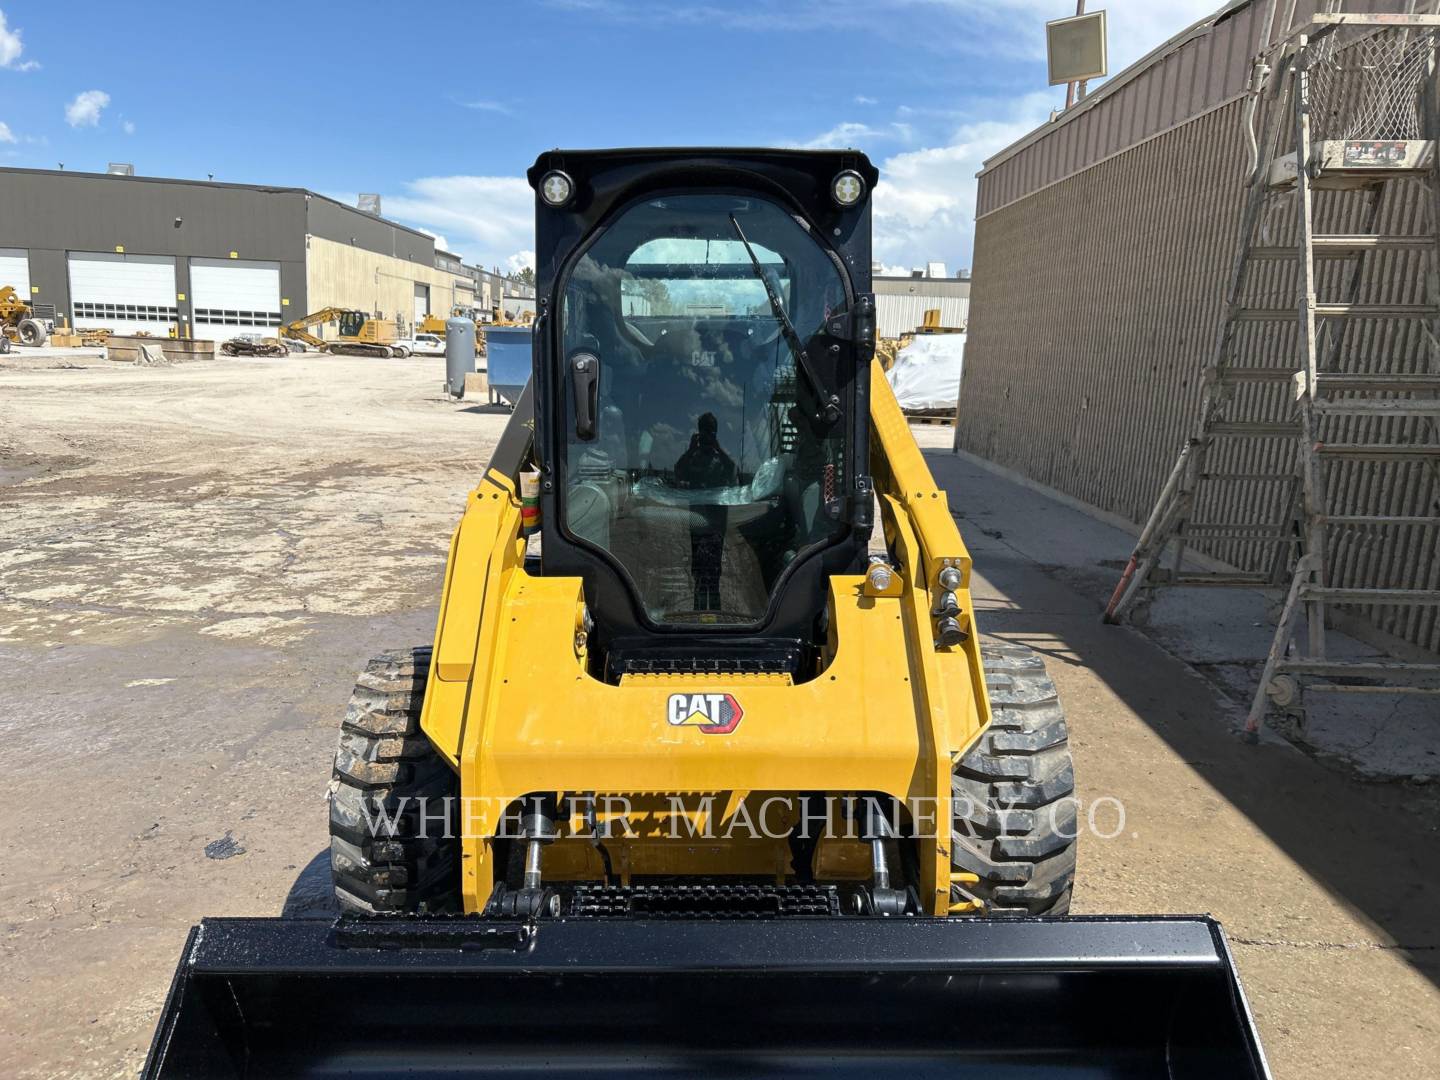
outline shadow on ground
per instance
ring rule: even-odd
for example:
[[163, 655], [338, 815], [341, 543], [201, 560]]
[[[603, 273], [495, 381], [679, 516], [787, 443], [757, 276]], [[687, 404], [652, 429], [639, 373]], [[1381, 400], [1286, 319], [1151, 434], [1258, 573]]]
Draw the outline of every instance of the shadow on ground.
[[459, 412], [481, 415], [496, 415], [507, 416], [513, 413], [513, 408], [508, 405], [496, 403], [477, 404], [460, 409]]
[[[1435, 784], [1365, 783], [1307, 756], [1276, 738], [1254, 747], [1241, 742], [1236, 733], [1244, 708], [1215, 683], [1202, 680], [1194, 668], [1135, 628], [1103, 625], [1100, 617], [1114, 577], [1109, 568], [1129, 554], [1130, 536], [948, 452], [926, 453], [939, 485], [944, 487], [975, 562], [977, 619], [986, 636], [1028, 645], [1045, 654], [1053, 673], [1071, 665], [1091, 671], [1191, 769], [1244, 815], [1292, 861], [1396, 944], [1432, 983], [1440, 984], [1440, 929], [1433, 918], [1440, 889], [1440, 795]], [[1203, 819], [1194, 824], [1202, 839], [1224, 847], [1233, 837]], [[1244, 880], [1214, 882], [1214, 896], [1234, 895], [1249, 886]], [[1088, 576], [1072, 572], [1085, 563], [1098, 572]], [[1083, 716], [1072, 719], [1072, 733], [1083, 729]], [[1127, 747], [1106, 748], [1106, 753], [1127, 753]]]
[[334, 895], [329, 847], [326, 847], [316, 854], [301, 870], [292, 884], [284, 900], [280, 914], [283, 918], [316, 919], [332, 919], [340, 914]]

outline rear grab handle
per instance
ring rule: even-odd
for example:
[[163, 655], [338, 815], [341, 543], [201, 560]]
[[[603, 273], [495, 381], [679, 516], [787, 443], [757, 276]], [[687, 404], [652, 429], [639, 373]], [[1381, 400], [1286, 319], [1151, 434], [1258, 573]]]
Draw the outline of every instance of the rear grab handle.
[[598, 389], [600, 370], [600, 360], [595, 354], [588, 352], [577, 352], [571, 356], [569, 363], [575, 402], [575, 436], [586, 441], [595, 439], [598, 410]]

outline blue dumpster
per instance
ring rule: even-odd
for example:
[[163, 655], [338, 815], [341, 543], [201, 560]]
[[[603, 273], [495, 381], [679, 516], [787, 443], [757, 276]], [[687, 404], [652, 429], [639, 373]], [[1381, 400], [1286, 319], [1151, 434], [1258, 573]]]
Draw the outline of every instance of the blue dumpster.
[[488, 384], [492, 400], [499, 396], [513, 407], [532, 373], [532, 332], [530, 327], [492, 327], [485, 328]]

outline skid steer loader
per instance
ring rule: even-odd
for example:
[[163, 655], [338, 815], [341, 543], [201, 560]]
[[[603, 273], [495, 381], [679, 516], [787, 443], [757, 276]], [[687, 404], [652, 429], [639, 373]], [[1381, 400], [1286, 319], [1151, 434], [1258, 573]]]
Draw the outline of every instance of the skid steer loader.
[[453, 536], [433, 645], [381, 655], [361, 675], [341, 729], [329, 800], [334, 894], [343, 913], [332, 921], [209, 918], [192, 932], [155, 1037], [146, 1076], [557, 1075], [861, 1076], [897, 1066], [923, 1076], [1260, 1077], [1268, 1073], [1221, 930], [1205, 917], [1066, 917], [1075, 867], [1075, 798], [1065, 719], [1040, 659], [1019, 645], [981, 643], [970, 593], [971, 559], [883, 376], [874, 368], [875, 310], [870, 288], [872, 164], [859, 152], [700, 149], [546, 152], [529, 172], [537, 205], [538, 303], [533, 376]]

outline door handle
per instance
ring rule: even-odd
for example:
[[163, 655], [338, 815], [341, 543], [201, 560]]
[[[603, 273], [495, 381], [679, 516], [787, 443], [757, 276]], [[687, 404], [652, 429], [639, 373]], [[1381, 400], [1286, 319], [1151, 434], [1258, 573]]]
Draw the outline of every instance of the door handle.
[[570, 358], [570, 369], [575, 402], [575, 434], [578, 439], [588, 441], [595, 439], [598, 413], [598, 388], [600, 372], [600, 362], [598, 356], [588, 352], [577, 352]]

